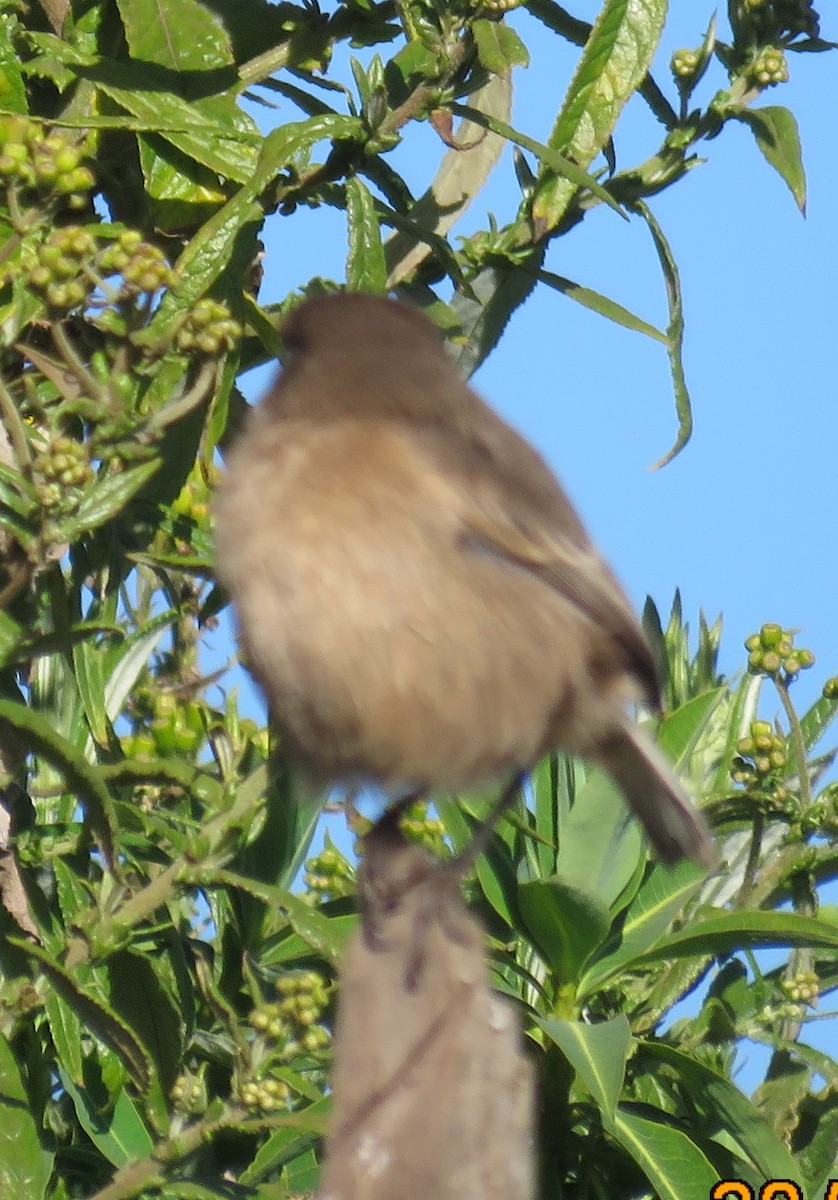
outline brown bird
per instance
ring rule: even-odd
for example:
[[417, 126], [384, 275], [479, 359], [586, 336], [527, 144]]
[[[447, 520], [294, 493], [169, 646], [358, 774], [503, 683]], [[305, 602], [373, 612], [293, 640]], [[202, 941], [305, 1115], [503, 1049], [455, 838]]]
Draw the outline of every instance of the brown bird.
[[627, 716], [625, 705], [634, 695], [659, 708], [658, 680], [648, 646], [615, 577], [596, 551], [556, 478], [537, 452], [464, 384], [433, 322], [403, 303], [369, 295], [340, 294], [304, 301], [285, 322], [283, 370], [232, 449], [215, 506], [219, 576], [235, 602], [244, 649], [290, 759], [317, 785], [375, 783], [391, 795], [465, 789], [501, 777], [517, 778], [552, 748], [577, 753], [604, 766], [622, 790], [662, 860], [712, 861], [708, 833], [667, 763]]

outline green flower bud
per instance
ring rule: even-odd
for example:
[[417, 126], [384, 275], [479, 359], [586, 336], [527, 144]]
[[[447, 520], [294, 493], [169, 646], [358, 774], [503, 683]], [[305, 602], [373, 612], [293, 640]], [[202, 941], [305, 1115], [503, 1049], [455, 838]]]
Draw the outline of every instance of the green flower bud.
[[766, 649], [772, 649], [778, 646], [783, 636], [783, 631], [782, 627], [775, 623], [768, 623], [762, 625], [759, 636], [761, 645]]

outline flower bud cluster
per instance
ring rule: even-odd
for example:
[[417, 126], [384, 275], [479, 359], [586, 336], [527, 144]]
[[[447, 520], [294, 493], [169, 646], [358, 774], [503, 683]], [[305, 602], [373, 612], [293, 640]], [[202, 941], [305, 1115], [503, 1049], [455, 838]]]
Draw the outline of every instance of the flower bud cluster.
[[788, 683], [803, 669], [808, 669], [815, 661], [815, 655], [808, 649], [794, 647], [792, 631], [784, 630], [779, 624], [769, 623], [763, 625], [759, 632], [748, 637], [745, 642], [745, 647], [748, 651], [748, 668], [751, 673], [768, 675], [774, 677], [781, 676]]
[[215, 356], [230, 351], [243, 332], [240, 323], [231, 316], [229, 308], [223, 303], [208, 297], [203, 297], [195, 304], [177, 335], [177, 344], [179, 351], [191, 353], [198, 352], [210, 356]]
[[352, 894], [355, 889], [355, 872], [346, 858], [334, 846], [328, 845], [321, 853], [308, 859], [305, 864], [304, 883], [313, 901], [338, 899]]
[[23, 191], [34, 191], [45, 197], [58, 200], [61, 206], [77, 210], [86, 206], [95, 181], [93, 174], [84, 164], [85, 154], [82, 143], [59, 129], [50, 130], [22, 115], [9, 115], [0, 118], [0, 178], [8, 186]]
[[751, 722], [748, 735], [740, 739], [737, 744], [738, 756], [733, 759], [731, 766], [731, 774], [734, 782], [751, 787], [755, 786], [764, 787], [769, 775], [782, 773], [787, 764], [786, 744], [784, 739], [776, 734], [769, 722], [757, 720]]
[[251, 1026], [267, 1041], [276, 1043], [275, 1057], [286, 1063], [301, 1054], [320, 1056], [329, 1045], [330, 1036], [326, 1028], [318, 1022], [328, 1002], [328, 989], [325, 981], [316, 971], [306, 971], [283, 976], [276, 982], [277, 1002], [261, 1004], [251, 1012], [249, 1020]]

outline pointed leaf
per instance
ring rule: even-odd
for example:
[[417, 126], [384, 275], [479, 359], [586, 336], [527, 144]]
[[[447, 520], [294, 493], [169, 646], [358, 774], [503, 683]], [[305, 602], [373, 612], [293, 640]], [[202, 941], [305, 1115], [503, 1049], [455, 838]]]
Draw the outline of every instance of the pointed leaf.
[[660, 939], [690, 897], [698, 890], [706, 873], [694, 864], [685, 862], [672, 869], [655, 866], [629, 907], [615, 938], [609, 941], [604, 954], [593, 962], [579, 984], [579, 997], [584, 998]]
[[641, 1052], [668, 1065], [680, 1075], [693, 1101], [703, 1113], [709, 1113], [719, 1120], [720, 1127], [741, 1146], [765, 1178], [794, 1178], [797, 1171], [795, 1159], [764, 1117], [736, 1085], [715, 1070], [678, 1049], [660, 1042], [639, 1042]]
[[82, 498], [78, 508], [72, 516], [60, 524], [60, 536], [71, 544], [81, 536], [99, 527], [116, 515], [127, 505], [130, 500], [160, 468], [161, 463], [158, 458], [120, 473], [111, 474], [95, 482]]
[[534, 1019], [539, 1026], [564, 1054], [603, 1114], [609, 1118], [614, 1117], [622, 1088], [632, 1040], [628, 1019], [621, 1014], [607, 1021], [596, 1024], [584, 1024], [578, 1021], [570, 1021], [534, 1014]]
[[750, 912], [744, 911], [714, 912], [702, 919], [695, 919], [678, 932], [669, 935], [660, 945], [640, 956], [638, 962], [645, 963], [661, 959], [703, 954], [722, 955], [743, 947], [777, 947], [800, 946], [812, 949], [819, 947], [838, 950], [838, 927], [823, 920], [790, 912], [762, 911]]
[[346, 180], [346, 204], [349, 245], [346, 273], [347, 284], [351, 290], [382, 294], [386, 287], [387, 271], [378, 217], [373, 199], [367, 187], [358, 177], [354, 176]]
[[615, 301], [597, 292], [582, 286], [569, 279], [541, 269], [537, 274], [540, 280], [585, 307], [630, 330], [641, 333], [667, 345], [667, 338], [664, 333]]
[[117, 1168], [146, 1157], [151, 1153], [154, 1143], [143, 1121], [138, 1109], [125, 1090], [121, 1088], [111, 1112], [103, 1112], [93, 1101], [87, 1088], [78, 1087], [72, 1079], [62, 1071], [61, 1076], [63, 1085], [72, 1101], [81, 1126], [104, 1157]]
[[653, 466], [657, 470], [672, 460], [688, 442], [693, 430], [692, 408], [683, 363], [684, 318], [680, 276], [672, 250], [659, 224], [645, 202], [638, 201], [632, 206], [644, 219], [650, 230], [663, 273], [670, 318], [667, 330], [667, 346], [679, 425], [675, 442], [669, 451]]
[[105, 1002], [80, 984], [77, 975], [71, 973], [40, 945], [17, 938], [9, 938], [13, 943], [37, 961], [50, 983], [79, 1017], [90, 1032], [94, 1033], [117, 1057], [129, 1072], [135, 1085], [142, 1091], [147, 1090], [150, 1072], [150, 1060], [147, 1052], [130, 1029]]
[[631, 1156], [645, 1174], [658, 1200], [706, 1200], [718, 1178], [716, 1171], [706, 1157], [686, 1134], [666, 1123], [651, 1120], [625, 1105], [619, 1108], [611, 1124], [604, 1122], [611, 1135]]
[[797, 123], [793, 113], [783, 106], [766, 106], [759, 108], [744, 109], [734, 115], [752, 130], [758, 147], [770, 165], [774, 167], [788, 186], [800, 211], [805, 214], [806, 202], [806, 181], [802, 158], [802, 150]]
[[584, 964], [602, 943], [607, 935], [611, 922], [607, 907], [587, 895], [555, 878], [547, 880], [534, 880], [521, 885], [518, 894], [519, 907], [527, 928], [537, 948], [553, 969], [559, 985], [573, 982], [578, 978]]
[[[550, 147], [586, 168], [605, 145], [627, 100], [643, 82], [657, 47], [667, 14], [667, 0], [646, 0], [641, 4], [625, 0], [605, 0], [588, 38], [562, 108], [549, 139]], [[542, 235], [556, 228], [575, 190], [572, 177], [545, 177], [532, 203], [532, 217], [537, 233]]]

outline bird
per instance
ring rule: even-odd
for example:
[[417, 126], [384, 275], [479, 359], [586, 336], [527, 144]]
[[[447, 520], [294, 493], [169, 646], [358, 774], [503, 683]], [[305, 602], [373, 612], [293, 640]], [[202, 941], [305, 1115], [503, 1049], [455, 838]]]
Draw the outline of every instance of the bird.
[[557, 750], [581, 756], [609, 773], [640, 820], [658, 858], [669, 865], [687, 857], [709, 867], [714, 860], [708, 829], [669, 764], [629, 713], [633, 700], [659, 712], [661, 692], [653, 657], [624, 591], [590, 539], [556, 476], [539, 453], [464, 382], [438, 328], [426, 314], [403, 301], [373, 294], [337, 292], [303, 299], [284, 320], [282, 369], [260, 404], [251, 409], [229, 451], [214, 505], [217, 573], [234, 604], [243, 656], [268, 702], [270, 718], [289, 761], [315, 789], [375, 785], [392, 799], [466, 790], [506, 779], [508, 795], [546, 753]]

